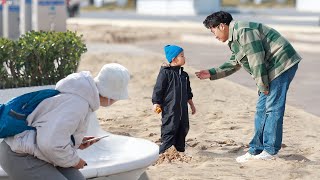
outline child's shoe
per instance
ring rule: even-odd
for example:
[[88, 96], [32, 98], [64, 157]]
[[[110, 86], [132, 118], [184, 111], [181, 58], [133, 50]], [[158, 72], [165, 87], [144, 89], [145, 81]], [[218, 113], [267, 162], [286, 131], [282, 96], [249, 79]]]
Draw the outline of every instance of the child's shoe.
[[248, 151], [247, 153], [243, 155], [236, 158], [236, 161], [239, 163], [243, 163], [248, 161], [254, 159], [255, 155], [250, 154]]
[[267, 160], [272, 160], [276, 159], [277, 156], [276, 155], [272, 155], [265, 151], [262, 151], [262, 152], [254, 157], [254, 159]]

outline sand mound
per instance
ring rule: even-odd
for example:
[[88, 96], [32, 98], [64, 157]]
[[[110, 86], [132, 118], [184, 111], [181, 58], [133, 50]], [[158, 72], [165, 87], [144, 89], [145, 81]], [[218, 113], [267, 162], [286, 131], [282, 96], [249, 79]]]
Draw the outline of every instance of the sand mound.
[[163, 153], [159, 155], [159, 157], [155, 165], [158, 165], [164, 163], [181, 162], [185, 162], [187, 163], [191, 161], [192, 157], [188, 156], [185, 154], [181, 152], [179, 152], [172, 146]]

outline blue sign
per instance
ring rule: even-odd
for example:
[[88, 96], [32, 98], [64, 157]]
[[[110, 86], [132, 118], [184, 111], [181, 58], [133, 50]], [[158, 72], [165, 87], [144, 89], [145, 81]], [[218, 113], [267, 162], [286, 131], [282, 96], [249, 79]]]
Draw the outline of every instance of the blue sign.
[[63, 5], [66, 3], [63, 1], [39, 1], [38, 4], [40, 6], [54, 6]]
[[9, 6], [9, 12], [19, 12], [19, 6], [17, 5], [13, 5]]

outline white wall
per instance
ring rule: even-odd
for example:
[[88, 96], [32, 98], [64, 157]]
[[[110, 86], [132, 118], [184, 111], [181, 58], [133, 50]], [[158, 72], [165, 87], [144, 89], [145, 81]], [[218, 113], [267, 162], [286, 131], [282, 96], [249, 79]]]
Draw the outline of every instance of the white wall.
[[20, 26], [19, 24], [20, 30], [20, 34], [24, 34], [29, 31], [32, 30], [32, 4], [31, 0], [20, 0]]
[[17, 4], [9, 3], [4, 3], [2, 7], [2, 24], [3, 32], [2, 30], [3, 36], [3, 37], [13, 39], [18, 39], [20, 35], [19, 28], [19, 13], [20, 9], [18, 5]]
[[206, 14], [210, 14], [216, 11], [220, 11], [220, 0], [137, 0], [137, 13], [141, 14], [160, 15], [187, 15]]
[[61, 32], [65, 32], [66, 30], [66, 22], [67, 16], [65, 0], [32, 0], [32, 29], [36, 31], [42, 30], [44, 31], [48, 31], [52, 30]]
[[194, 7], [197, 15], [198, 14], [203, 14], [208, 15], [214, 13], [212, 12], [220, 11], [221, 9], [221, 1], [219, 0], [194, 0]]
[[2, 8], [3, 10], [2, 5], [0, 5], [0, 37], [4, 36], [3, 35], [3, 16], [2, 15], [3, 13]]
[[320, 12], [320, 1], [318, 0], [297, 0], [296, 2], [296, 6], [297, 10], [301, 11], [316, 12]]

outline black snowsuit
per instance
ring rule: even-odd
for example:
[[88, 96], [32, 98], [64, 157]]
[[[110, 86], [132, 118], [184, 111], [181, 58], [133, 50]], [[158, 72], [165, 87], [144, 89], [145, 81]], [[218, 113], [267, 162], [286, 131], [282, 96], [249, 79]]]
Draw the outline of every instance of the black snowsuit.
[[161, 137], [162, 143], [160, 146], [159, 153], [163, 153], [167, 149], [174, 145], [177, 151], [184, 152], [185, 150], [185, 139], [189, 129], [188, 104], [188, 100], [192, 99], [193, 96], [191, 88], [188, 74], [184, 71], [183, 72], [183, 67], [177, 66], [170, 67], [163, 66], [160, 70], [153, 92], [152, 99], [152, 104], [160, 104], [162, 111], [162, 116]]

